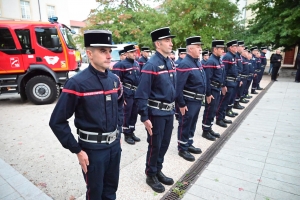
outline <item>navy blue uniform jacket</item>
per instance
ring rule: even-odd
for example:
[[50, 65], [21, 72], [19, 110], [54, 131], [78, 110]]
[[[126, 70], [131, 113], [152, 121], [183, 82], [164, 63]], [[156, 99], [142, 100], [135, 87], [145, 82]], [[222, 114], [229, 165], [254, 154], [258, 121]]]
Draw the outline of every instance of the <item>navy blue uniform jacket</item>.
[[147, 106], [148, 99], [150, 99], [166, 103], [173, 103], [175, 100], [175, 93], [176, 75], [175, 66], [171, 65], [171, 60], [162, 56], [159, 52], [156, 52], [148, 61], [144, 66], [142, 72], [141, 76], [140, 83], [136, 91], [135, 97], [138, 103], [138, 112], [141, 116], [141, 122], [148, 120], [150, 115], [157, 116], [165, 116], [172, 115], [176, 112], [172, 111], [165, 111], [153, 108]]
[[[131, 85], [138, 86], [140, 79], [140, 69], [137, 62], [135, 60], [126, 58], [122, 61], [118, 63], [116, 63], [113, 67], [112, 72], [118, 76], [123, 84], [127, 83]], [[124, 94], [125, 98], [128, 97], [133, 97], [135, 93], [135, 91], [124, 87]]]
[[176, 100], [179, 106], [180, 107], [184, 107], [186, 104], [185, 100], [192, 101], [200, 101], [198, 100], [186, 97], [183, 96], [183, 90], [185, 90], [199, 94], [201, 94], [205, 95], [206, 93], [206, 76], [204, 71], [200, 63], [198, 58], [196, 59], [187, 54], [185, 58], [184, 58], [176, 69], [177, 76], [176, 87]]
[[145, 65], [148, 60], [148, 58], [146, 58], [143, 56], [141, 56], [138, 60], [138, 64], [139, 64], [141, 71], [143, 67]]
[[236, 55], [236, 60], [237, 64], [238, 74], [241, 74], [243, 70], [243, 66], [242, 62], [243, 64], [243, 59], [240, 53], [238, 51]]
[[261, 52], [261, 57], [260, 55], [261, 62], [261, 64], [264, 68], [267, 64], [267, 61], [266, 56], [264, 52]]
[[239, 72], [238, 71], [236, 56], [236, 55], [231, 52], [227, 52], [223, 58], [222, 61], [223, 65], [224, 63], [226, 73], [226, 77], [238, 78], [237, 79], [235, 82], [231, 81], [225, 81], [225, 83], [224, 85], [231, 87], [235, 87], [237, 85], [237, 81], [240, 81], [238, 77]]
[[108, 71], [102, 73], [93, 68], [90, 63], [88, 68], [69, 79], [64, 86], [63, 90], [51, 116], [49, 124], [52, 130], [64, 148], [68, 149], [73, 153], [78, 153], [81, 151], [81, 147], [92, 149], [103, 149], [119, 142], [119, 138], [109, 145], [107, 144], [85, 142], [79, 139], [76, 141], [71, 131], [69, 124], [67, 120], [75, 113], [75, 118], [74, 122], [77, 129], [85, 130], [85, 131], [105, 133], [114, 131], [116, 128], [121, 129], [123, 122], [123, 103], [122, 86], [118, 77], [114, 74]]
[[222, 85], [224, 85], [225, 75], [224, 65], [222, 63], [221, 59], [213, 54], [212, 54], [207, 61], [207, 62], [203, 67], [205, 71], [206, 75], [206, 82], [207, 80], [206, 87], [206, 96], [210, 96], [212, 94], [210, 90], [214, 90], [221, 91], [221, 88], [218, 88], [211, 86], [211, 82], [213, 81], [218, 83]]

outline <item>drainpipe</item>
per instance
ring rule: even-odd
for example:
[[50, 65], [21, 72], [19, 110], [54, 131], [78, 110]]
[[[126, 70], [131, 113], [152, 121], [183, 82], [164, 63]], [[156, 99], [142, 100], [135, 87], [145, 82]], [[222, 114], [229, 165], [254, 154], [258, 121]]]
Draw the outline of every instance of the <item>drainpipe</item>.
[[39, 21], [41, 21], [41, 16], [40, 5], [40, 1], [38, 0], [39, 13], [40, 19]]

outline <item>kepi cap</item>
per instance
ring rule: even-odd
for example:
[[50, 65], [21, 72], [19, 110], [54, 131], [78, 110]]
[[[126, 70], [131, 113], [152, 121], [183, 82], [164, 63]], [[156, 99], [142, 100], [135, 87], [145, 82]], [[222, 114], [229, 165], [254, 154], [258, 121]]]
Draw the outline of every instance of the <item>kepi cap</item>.
[[261, 50], [263, 50], [267, 49], [267, 47], [261, 47]]
[[106, 47], [115, 48], [117, 47], [112, 44], [112, 34], [110, 31], [104, 30], [88, 30], [84, 32], [84, 46], [87, 47]]
[[141, 47], [141, 51], [150, 52], [150, 48], [145, 46], [143, 47]]
[[193, 36], [186, 39], [186, 46], [190, 45], [201, 44], [202, 44], [201, 40], [201, 36]]
[[230, 41], [226, 43], [227, 47], [233, 46], [237, 46], [238, 44], [237, 40], [234, 40]]
[[186, 48], [178, 48], [178, 54], [185, 53], [186, 53]]
[[244, 41], [237, 41], [239, 47], [240, 46], [244, 46]]
[[256, 50], [258, 50], [258, 47], [256, 46], [250, 48], [251, 51]]
[[224, 42], [224, 40], [213, 40], [212, 43], [212, 47], [225, 47]]
[[124, 52], [131, 52], [136, 51], [135, 45], [128, 45], [124, 47]]
[[119, 55], [123, 55], [125, 53], [124, 49], [119, 51]]
[[202, 56], [204, 56], [209, 55], [209, 51], [208, 50], [204, 50], [203, 52], [202, 50]]
[[171, 35], [171, 33], [169, 27], [162, 27], [164, 28], [160, 28], [155, 30], [150, 33], [152, 40], [152, 42], [154, 42], [161, 39], [168, 38], [172, 38], [176, 37], [175, 35]]

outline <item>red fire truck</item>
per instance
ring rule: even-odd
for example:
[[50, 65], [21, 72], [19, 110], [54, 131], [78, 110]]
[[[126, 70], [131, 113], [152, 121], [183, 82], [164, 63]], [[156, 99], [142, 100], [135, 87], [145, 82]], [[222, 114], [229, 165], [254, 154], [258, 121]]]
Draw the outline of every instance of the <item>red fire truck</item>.
[[57, 18], [53, 18], [48, 22], [9, 21], [0, 21], [0, 94], [7, 93], [19, 93], [23, 101], [28, 99], [33, 103], [39, 105], [53, 103], [60, 94], [60, 90], [68, 78], [68, 72], [77, 70], [78, 66], [75, 53], [76, 47], [72, 37], [73, 31], [63, 24], [57, 23]]

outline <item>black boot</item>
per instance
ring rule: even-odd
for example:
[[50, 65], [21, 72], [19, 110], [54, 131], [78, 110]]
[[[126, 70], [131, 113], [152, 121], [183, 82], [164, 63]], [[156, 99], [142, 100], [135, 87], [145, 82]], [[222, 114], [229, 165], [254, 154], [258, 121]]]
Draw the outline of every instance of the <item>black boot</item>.
[[232, 108], [230, 110], [235, 117], [236, 115], [237, 117], [238, 113], [233, 111]]
[[130, 134], [131, 135], [127, 134], [129, 135], [125, 135], [125, 142], [126, 142], [131, 145], [134, 145], [135, 143], [136, 142], [132, 139], [132, 135]]
[[259, 86], [258, 85], [257, 90], [263, 90], [265, 88], [262, 88]]
[[202, 136], [202, 137], [207, 139], [208, 140], [214, 141], [217, 139], [212, 135], [211, 135], [209, 131], [203, 131]]
[[217, 120], [216, 123], [218, 125], [225, 128], [227, 127], [227, 124], [222, 121], [224, 120]]
[[248, 94], [246, 95], [245, 96], [246, 99], [251, 99], [253, 97]]
[[160, 193], [164, 192], [165, 191], [165, 187], [160, 183], [157, 177], [158, 176], [147, 176], [146, 181], [146, 182], [155, 192]]
[[257, 94], [259, 93], [254, 90], [251, 90], [251, 94]]
[[240, 110], [245, 108], [245, 107], [240, 105], [239, 102], [235, 102], [233, 108], [238, 109]]
[[186, 160], [189, 161], [193, 162], [194, 160], [195, 162], [195, 157], [194, 156], [189, 153], [191, 152], [185, 151], [179, 151], [178, 154], [180, 156]]
[[188, 151], [191, 153], [197, 154], [201, 154], [202, 152], [200, 148], [197, 148], [192, 145], [188, 147]]
[[132, 139], [136, 142], [140, 142], [141, 141], [140, 138], [136, 137], [134, 133], [132, 135]]
[[223, 121], [224, 123], [228, 124], [232, 124], [232, 121], [230, 120], [228, 120], [224, 118]]
[[157, 171], [156, 177], [157, 175], [157, 179], [160, 180], [158, 181], [166, 185], [172, 185], [174, 184], [174, 180], [173, 179], [166, 176], [160, 171], [158, 173]]
[[216, 138], [220, 138], [220, 134], [219, 133], [215, 133], [211, 128], [209, 131], [210, 134]]
[[226, 116], [234, 118], [232, 117], [236, 117], [235, 116], [231, 110], [229, 110], [226, 112]]
[[242, 103], [248, 103], [250, 101], [245, 99], [246, 98], [241, 98], [239, 102]]

